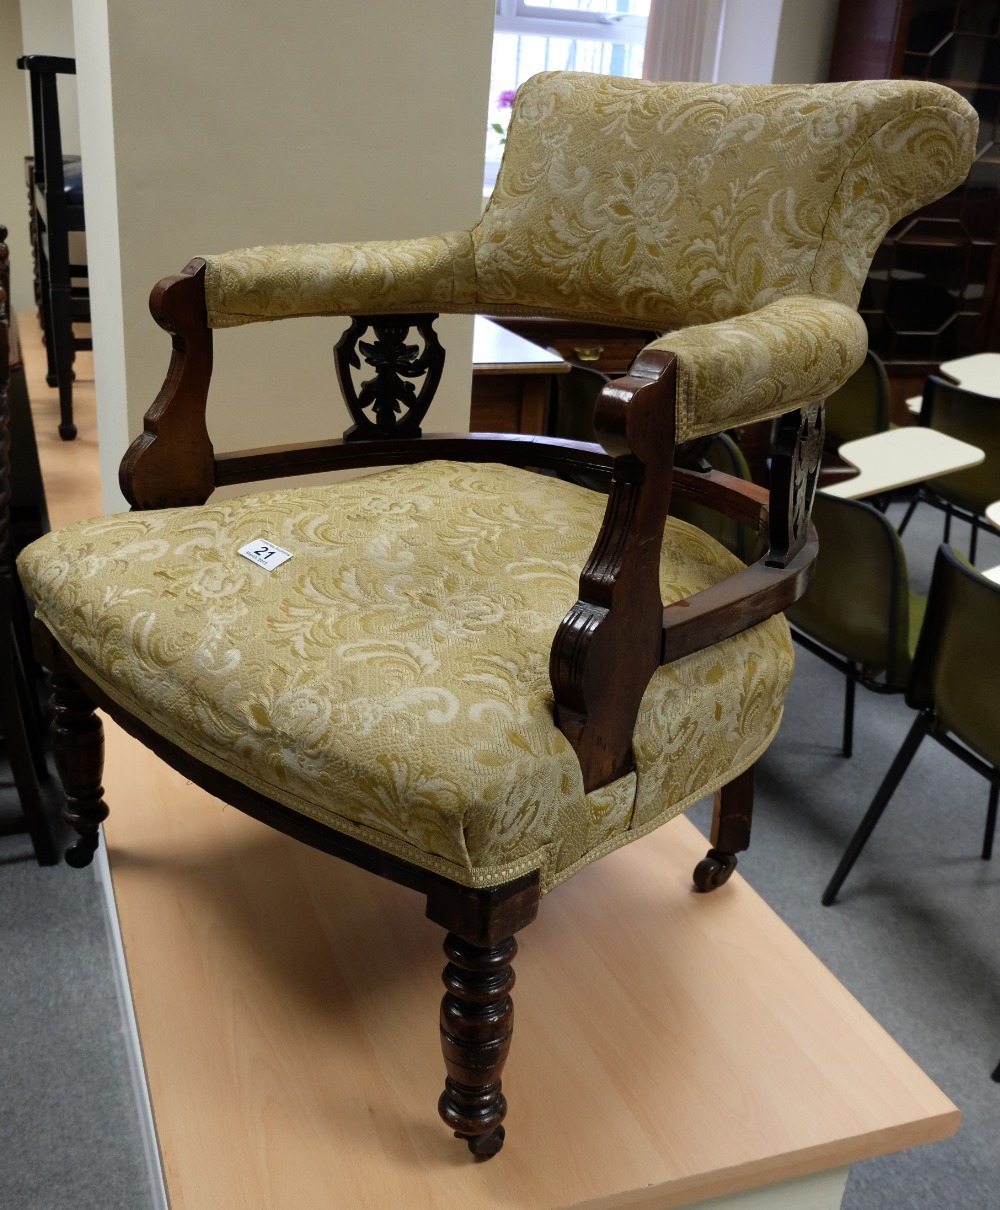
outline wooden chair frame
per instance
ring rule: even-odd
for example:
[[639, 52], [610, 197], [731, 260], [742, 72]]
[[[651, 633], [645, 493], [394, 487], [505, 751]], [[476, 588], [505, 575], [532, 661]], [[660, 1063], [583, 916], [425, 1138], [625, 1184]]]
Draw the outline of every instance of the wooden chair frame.
[[29, 73], [33, 132], [33, 159], [29, 182], [33, 244], [38, 282], [40, 316], [46, 344], [48, 385], [58, 388], [60, 412], [59, 433], [63, 440], [73, 440], [77, 435], [72, 402], [73, 366], [76, 350], [92, 349], [91, 337], [74, 335], [73, 324], [90, 324], [89, 283], [81, 286], [79, 279], [88, 277], [87, 266], [70, 261], [69, 233], [85, 231], [84, 205], [68, 203], [64, 190], [64, 165], [57, 85], [57, 75], [76, 75], [75, 59], [30, 54], [17, 59], [17, 66]]
[[[579, 599], [558, 627], [549, 657], [556, 721], [578, 754], [588, 792], [633, 769], [631, 739], [643, 691], [656, 668], [740, 632], [784, 609], [804, 591], [818, 545], [808, 520], [822, 446], [822, 403], [814, 403], [779, 420], [771, 492], [698, 465], [696, 442], [674, 459], [675, 360], [672, 353], [641, 351], [626, 376], [604, 387], [593, 417], [600, 446], [552, 438], [488, 434], [422, 435], [419, 424], [441, 370], [430, 316], [357, 316], [337, 351], [338, 372], [355, 424], [342, 439], [215, 454], [205, 425], [213, 340], [206, 318], [203, 261], [193, 260], [180, 275], [158, 282], [150, 301], [154, 320], [174, 338], [168, 375], [120, 469], [121, 489], [135, 510], [203, 504], [216, 487], [330, 470], [410, 463], [436, 458], [499, 462], [542, 470], [602, 473], [610, 483], [606, 513], [593, 551], [581, 574]], [[506, 1105], [499, 1081], [511, 1036], [514, 935], [534, 919], [540, 899], [538, 870], [503, 885], [474, 890], [336, 832], [202, 764], [133, 717], [81, 672], [40, 623], [35, 641], [40, 661], [51, 670], [56, 760], [68, 798], [64, 815], [80, 837], [65, 855], [72, 866], [90, 863], [107, 810], [102, 792], [103, 734], [98, 707], [182, 774], [211, 793], [278, 830], [426, 895], [426, 915], [447, 930], [441, 1034], [447, 1077], [438, 1112], [479, 1159], [495, 1154], [502, 1144]], [[659, 592], [658, 559], [672, 490], [758, 531], [765, 553], [756, 563], [710, 589], [663, 608]], [[749, 841], [753, 778], [752, 768], [717, 793], [709, 854], [696, 871], [697, 888], [708, 891], [725, 882]], [[377, 373], [357, 394], [348, 369], [360, 364], [354, 347], [370, 325], [376, 338], [365, 354]], [[403, 340], [412, 325], [425, 336], [425, 350], [418, 359]], [[417, 367], [427, 373], [419, 394], [408, 381]]]

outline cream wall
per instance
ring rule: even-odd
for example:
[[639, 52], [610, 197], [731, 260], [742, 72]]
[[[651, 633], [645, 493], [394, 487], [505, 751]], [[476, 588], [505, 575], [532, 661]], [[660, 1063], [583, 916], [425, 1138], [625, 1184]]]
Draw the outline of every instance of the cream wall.
[[[169, 339], [152, 324], [147, 311], [148, 292], [157, 278], [177, 271], [194, 255], [261, 243], [408, 237], [470, 225], [478, 217], [493, 19], [492, 0], [440, 0], [419, 6], [400, 0], [368, 0], [362, 5], [299, 0], [278, 7], [272, 0], [172, 0], [74, 0], [83, 154], [85, 158], [99, 422], [106, 509], [123, 507], [115, 485], [117, 461], [161, 383], [169, 355]], [[348, 421], [335, 381], [331, 348], [345, 325], [339, 321], [307, 320], [218, 332], [210, 427], [218, 449], [338, 435]], [[467, 429], [471, 357], [471, 320], [453, 317], [439, 322], [448, 357], [443, 385], [427, 422], [436, 429]]]
[[[32, 153], [28, 75], [16, 67], [16, 59], [25, 53], [73, 56], [72, 0], [0, 0], [0, 179], [0, 222], [9, 228], [13, 302], [16, 310], [34, 309], [31, 248], [28, 230], [28, 205], [23, 166], [24, 157]], [[79, 153], [76, 85], [72, 77], [59, 77], [58, 84], [64, 151], [68, 154]]]
[[772, 79], [776, 83], [802, 83], [819, 82], [827, 80], [840, 0], [784, 0], [776, 46]]
[[12, 298], [15, 309], [29, 310], [34, 307], [31, 262], [31, 247], [28, 232], [28, 206], [23, 167], [24, 156], [31, 154], [31, 144], [25, 74], [16, 67], [16, 59], [22, 53], [20, 7], [19, 0], [0, 0], [0, 222], [9, 229], [8, 242], [11, 256]]
[[724, 83], [811, 83], [826, 80], [832, 46], [839, 0], [725, 0], [717, 79]]
[[[74, 58], [72, 0], [20, 0], [20, 19], [23, 49], [18, 54], [40, 54]], [[79, 154], [77, 95], [74, 79], [70, 76], [60, 76], [57, 81], [59, 99], [61, 136], [65, 154]]]

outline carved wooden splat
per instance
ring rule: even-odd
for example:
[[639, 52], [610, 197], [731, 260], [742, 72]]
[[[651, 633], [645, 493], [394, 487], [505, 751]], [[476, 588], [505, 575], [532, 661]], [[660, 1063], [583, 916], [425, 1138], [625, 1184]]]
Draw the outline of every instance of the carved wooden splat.
[[[346, 441], [382, 439], [389, 437], [420, 438], [420, 424], [437, 389], [444, 363], [445, 353], [433, 328], [434, 313], [413, 315], [356, 316], [334, 349], [338, 380], [354, 424], [343, 433]], [[374, 369], [374, 375], [357, 385], [352, 370], [361, 369], [361, 358]], [[413, 328], [423, 343], [409, 343], [407, 339]], [[361, 339], [371, 327], [375, 339], [367, 341]], [[415, 379], [422, 379], [418, 389]]]

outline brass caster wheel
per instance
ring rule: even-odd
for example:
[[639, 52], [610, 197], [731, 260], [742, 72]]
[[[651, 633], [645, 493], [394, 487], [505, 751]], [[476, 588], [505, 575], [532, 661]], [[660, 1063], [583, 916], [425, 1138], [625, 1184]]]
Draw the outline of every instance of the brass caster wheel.
[[693, 878], [695, 889], [699, 892], [706, 893], [716, 890], [727, 882], [737, 865], [737, 857], [712, 848], [704, 859], [700, 861], [694, 871]]
[[456, 1137], [465, 1138], [467, 1142], [469, 1149], [478, 1161], [484, 1161], [494, 1156], [502, 1149], [506, 1131], [502, 1125], [497, 1127], [492, 1131], [482, 1135], [470, 1136], [456, 1133]]

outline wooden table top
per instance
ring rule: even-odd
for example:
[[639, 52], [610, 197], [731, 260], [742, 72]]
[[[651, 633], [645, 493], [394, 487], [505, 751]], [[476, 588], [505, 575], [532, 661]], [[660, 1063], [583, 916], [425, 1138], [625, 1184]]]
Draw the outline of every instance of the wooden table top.
[[893, 429], [847, 442], [839, 447], [838, 456], [859, 469], [859, 475], [824, 488], [826, 494], [849, 499], [856, 499], [879, 494], [974, 466], [985, 460], [982, 449], [926, 427], [913, 426]]
[[545, 1210], [580, 1206], [656, 1210], [850, 1164], [859, 1159], [947, 1137], [958, 1127], [959, 1112], [737, 874], [714, 895], [693, 894], [690, 873], [707, 844], [684, 817], [588, 867], [544, 899], [538, 920], [519, 935], [514, 1040], [503, 1081], [510, 1105], [504, 1152], [480, 1165], [436, 1118], [444, 1071], [437, 1038], [443, 930], [426, 920], [420, 896], [281, 836], [186, 783], [113, 725], [108, 727], [108, 840], [113, 883], [171, 1210], [311, 1210], [319, 1207]]
[[473, 350], [473, 371], [474, 375], [491, 374], [541, 374], [568, 373], [570, 365], [560, 356], [531, 342], [484, 317], [476, 315], [474, 319]]

